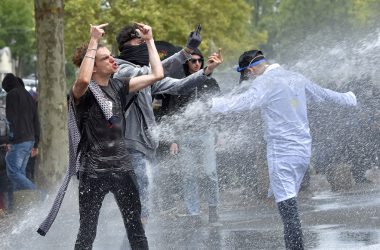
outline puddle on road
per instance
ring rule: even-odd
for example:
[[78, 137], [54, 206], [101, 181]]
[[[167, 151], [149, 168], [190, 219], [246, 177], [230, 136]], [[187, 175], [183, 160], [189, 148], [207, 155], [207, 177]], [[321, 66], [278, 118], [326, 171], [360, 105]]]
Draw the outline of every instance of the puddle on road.
[[317, 236], [314, 240], [315, 240], [313, 249], [317, 250], [321, 249], [380, 249], [380, 230], [346, 230], [342, 228], [338, 229], [343, 225], [318, 225], [309, 228], [310, 232]]
[[337, 193], [329, 192], [322, 192], [313, 196], [311, 200], [315, 202], [313, 211], [340, 210], [344, 208], [372, 207], [380, 206], [380, 197], [378, 197], [378, 194], [372, 194], [372, 193], [365, 195], [361, 194], [355, 195], [346, 195]]

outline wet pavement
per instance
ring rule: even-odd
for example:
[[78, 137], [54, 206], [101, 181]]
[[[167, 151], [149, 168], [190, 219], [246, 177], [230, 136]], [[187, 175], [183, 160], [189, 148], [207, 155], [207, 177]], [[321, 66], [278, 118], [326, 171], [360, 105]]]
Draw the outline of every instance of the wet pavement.
[[[237, 189], [222, 192], [220, 212], [220, 222], [212, 224], [208, 224], [207, 207], [203, 207], [201, 221], [177, 216], [181, 209], [174, 209], [163, 212], [154, 212], [147, 226], [147, 235], [151, 249], [284, 249], [282, 230], [282, 224], [273, 199], [258, 199], [254, 195]], [[328, 184], [323, 176], [316, 175], [312, 176], [310, 191], [301, 192], [299, 199], [301, 217], [304, 234], [305, 249], [380, 249], [380, 172], [373, 172], [375, 184], [357, 186], [349, 191], [339, 192], [330, 192]], [[70, 187], [62, 208], [55, 223], [45, 237], [38, 236], [35, 230], [46, 214], [51, 202], [28, 209], [21, 213], [14, 214], [4, 219], [0, 219], [1, 224], [0, 237], [0, 249], [73, 249], [78, 226], [78, 208], [75, 188], [77, 184], [73, 182]], [[120, 214], [112, 196], [108, 195], [104, 202], [99, 221], [97, 236], [94, 245], [94, 249], [127, 249], [122, 247], [125, 234]]]

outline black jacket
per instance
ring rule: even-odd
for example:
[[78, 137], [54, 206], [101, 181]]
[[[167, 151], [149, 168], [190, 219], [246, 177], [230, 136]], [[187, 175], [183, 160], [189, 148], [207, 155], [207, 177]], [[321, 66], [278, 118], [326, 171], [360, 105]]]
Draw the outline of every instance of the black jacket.
[[37, 112], [37, 107], [36, 103], [32, 97], [19, 80], [12, 74], [7, 74], [4, 79], [2, 85], [3, 89], [7, 92], [6, 101], [6, 117], [9, 123], [10, 129], [10, 143], [13, 144], [21, 143], [27, 141], [34, 141], [34, 148], [37, 148], [38, 146], [40, 134], [40, 125]]
[[[156, 95], [154, 99], [161, 100], [162, 104], [161, 108], [155, 112], [156, 117], [159, 121], [163, 115], [172, 115], [177, 112], [186, 107], [189, 103], [198, 99], [206, 101], [212, 96], [220, 93], [220, 88], [217, 82], [214, 78], [209, 78], [204, 80], [203, 79], [203, 84], [182, 95], [174, 95], [164, 94]], [[184, 78], [192, 74], [189, 71], [187, 61], [183, 66]], [[195, 54], [199, 56], [203, 59], [204, 58], [201, 52], [197, 49], [191, 54]], [[204, 66], [204, 62], [201, 63], [201, 70]]]
[[186, 95], [171, 95], [165, 94], [159, 95], [154, 98], [162, 100], [162, 106], [160, 110], [157, 114], [158, 118], [160, 118], [165, 115], [172, 115], [177, 112], [183, 109], [190, 103], [198, 99], [206, 101], [212, 96], [220, 93], [220, 88], [217, 82], [213, 77], [209, 79], [205, 80], [203, 85], [195, 88]]

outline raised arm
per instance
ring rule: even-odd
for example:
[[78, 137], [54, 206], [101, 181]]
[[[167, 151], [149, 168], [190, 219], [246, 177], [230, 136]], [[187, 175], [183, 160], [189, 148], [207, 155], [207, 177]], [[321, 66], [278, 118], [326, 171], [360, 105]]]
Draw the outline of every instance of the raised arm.
[[72, 91], [75, 101], [78, 101], [81, 96], [83, 96], [87, 89], [90, 82], [93, 71], [96, 53], [99, 41], [105, 32], [104, 32], [103, 28], [109, 24], [100, 24], [102, 25], [95, 26], [91, 25], [90, 32], [90, 39], [86, 53], [80, 66], [78, 74], [73, 86]]
[[138, 31], [143, 39], [144, 39], [147, 45], [149, 56], [149, 60], [151, 67], [151, 71], [148, 75], [143, 75], [132, 78], [129, 83], [129, 92], [136, 92], [139, 90], [149, 86], [164, 77], [163, 69], [154, 41], [152, 33], [152, 29], [149, 25], [139, 24]]
[[200, 45], [202, 40], [200, 34], [200, 29], [197, 29], [197, 30], [190, 32], [187, 41], [185, 48], [161, 62], [164, 68], [164, 73], [166, 77], [171, 77], [183, 68], [183, 64], [189, 59], [191, 59], [191, 53]]
[[[189, 59], [191, 59], [191, 54], [193, 50], [199, 46], [201, 42], [201, 38], [199, 34], [194, 32], [191, 32], [188, 38], [187, 43], [185, 48], [166, 59], [161, 62], [163, 67], [164, 72], [164, 76], [171, 77], [177, 75], [179, 71], [183, 70], [183, 64]], [[125, 62], [120, 65], [117, 73], [115, 73], [114, 77], [133, 77], [137, 76], [150, 74], [151, 70], [150, 66], [138, 66], [128, 62]]]
[[337, 92], [324, 88], [321, 87], [309, 81], [306, 82], [305, 88], [308, 99], [314, 102], [330, 102], [345, 106], [356, 106], [357, 104], [356, 96], [351, 91], [346, 93], [341, 93]]
[[153, 94], [163, 94], [163, 93], [175, 95], [180, 95], [185, 94], [192, 90], [195, 87], [203, 85], [204, 82], [209, 79], [213, 71], [217, 67], [223, 62], [223, 58], [220, 51], [212, 54], [208, 59], [207, 67], [201, 70], [182, 79], [178, 79], [166, 77], [161, 81], [158, 82], [153, 86], [152, 91]]
[[187, 60], [191, 59], [191, 54], [185, 50], [187, 49], [185, 48], [171, 56], [162, 61], [162, 65], [164, 69], [164, 73], [165, 77], [171, 77], [177, 74], [179, 70], [180, 71], [183, 70], [183, 65]]

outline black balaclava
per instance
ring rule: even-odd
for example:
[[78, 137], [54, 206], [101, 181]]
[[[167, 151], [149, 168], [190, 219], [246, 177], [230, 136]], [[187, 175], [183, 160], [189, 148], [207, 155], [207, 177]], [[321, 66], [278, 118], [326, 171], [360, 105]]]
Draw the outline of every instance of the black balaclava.
[[8, 93], [13, 89], [17, 88], [22, 87], [21, 82], [17, 79], [18, 78], [11, 73], [7, 73], [2, 82], [2, 88]]
[[[189, 71], [188, 65], [188, 61], [186, 61], [183, 65], [184, 71], [186, 75], [187, 76], [191, 74]], [[196, 48], [191, 54], [192, 55], [197, 55], [201, 57], [201, 59], [205, 59], [204, 58], [202, 54], [199, 49]], [[204, 61], [202, 61], [200, 69], [203, 69], [204, 65]]]
[[149, 66], [149, 55], [147, 46], [145, 43], [138, 45], [130, 45], [126, 44], [131, 40], [140, 36], [136, 30], [137, 28], [137, 24], [132, 24], [122, 28], [118, 35], [117, 34], [116, 40], [118, 44], [119, 51], [121, 52], [118, 58], [124, 60], [128, 61], [137, 65], [144, 66]]
[[144, 44], [136, 45], [126, 45], [122, 46], [122, 50], [118, 58], [124, 60], [128, 61], [137, 65], [144, 66], [148, 66], [149, 64], [149, 56], [148, 49], [146, 43], [142, 43]]

